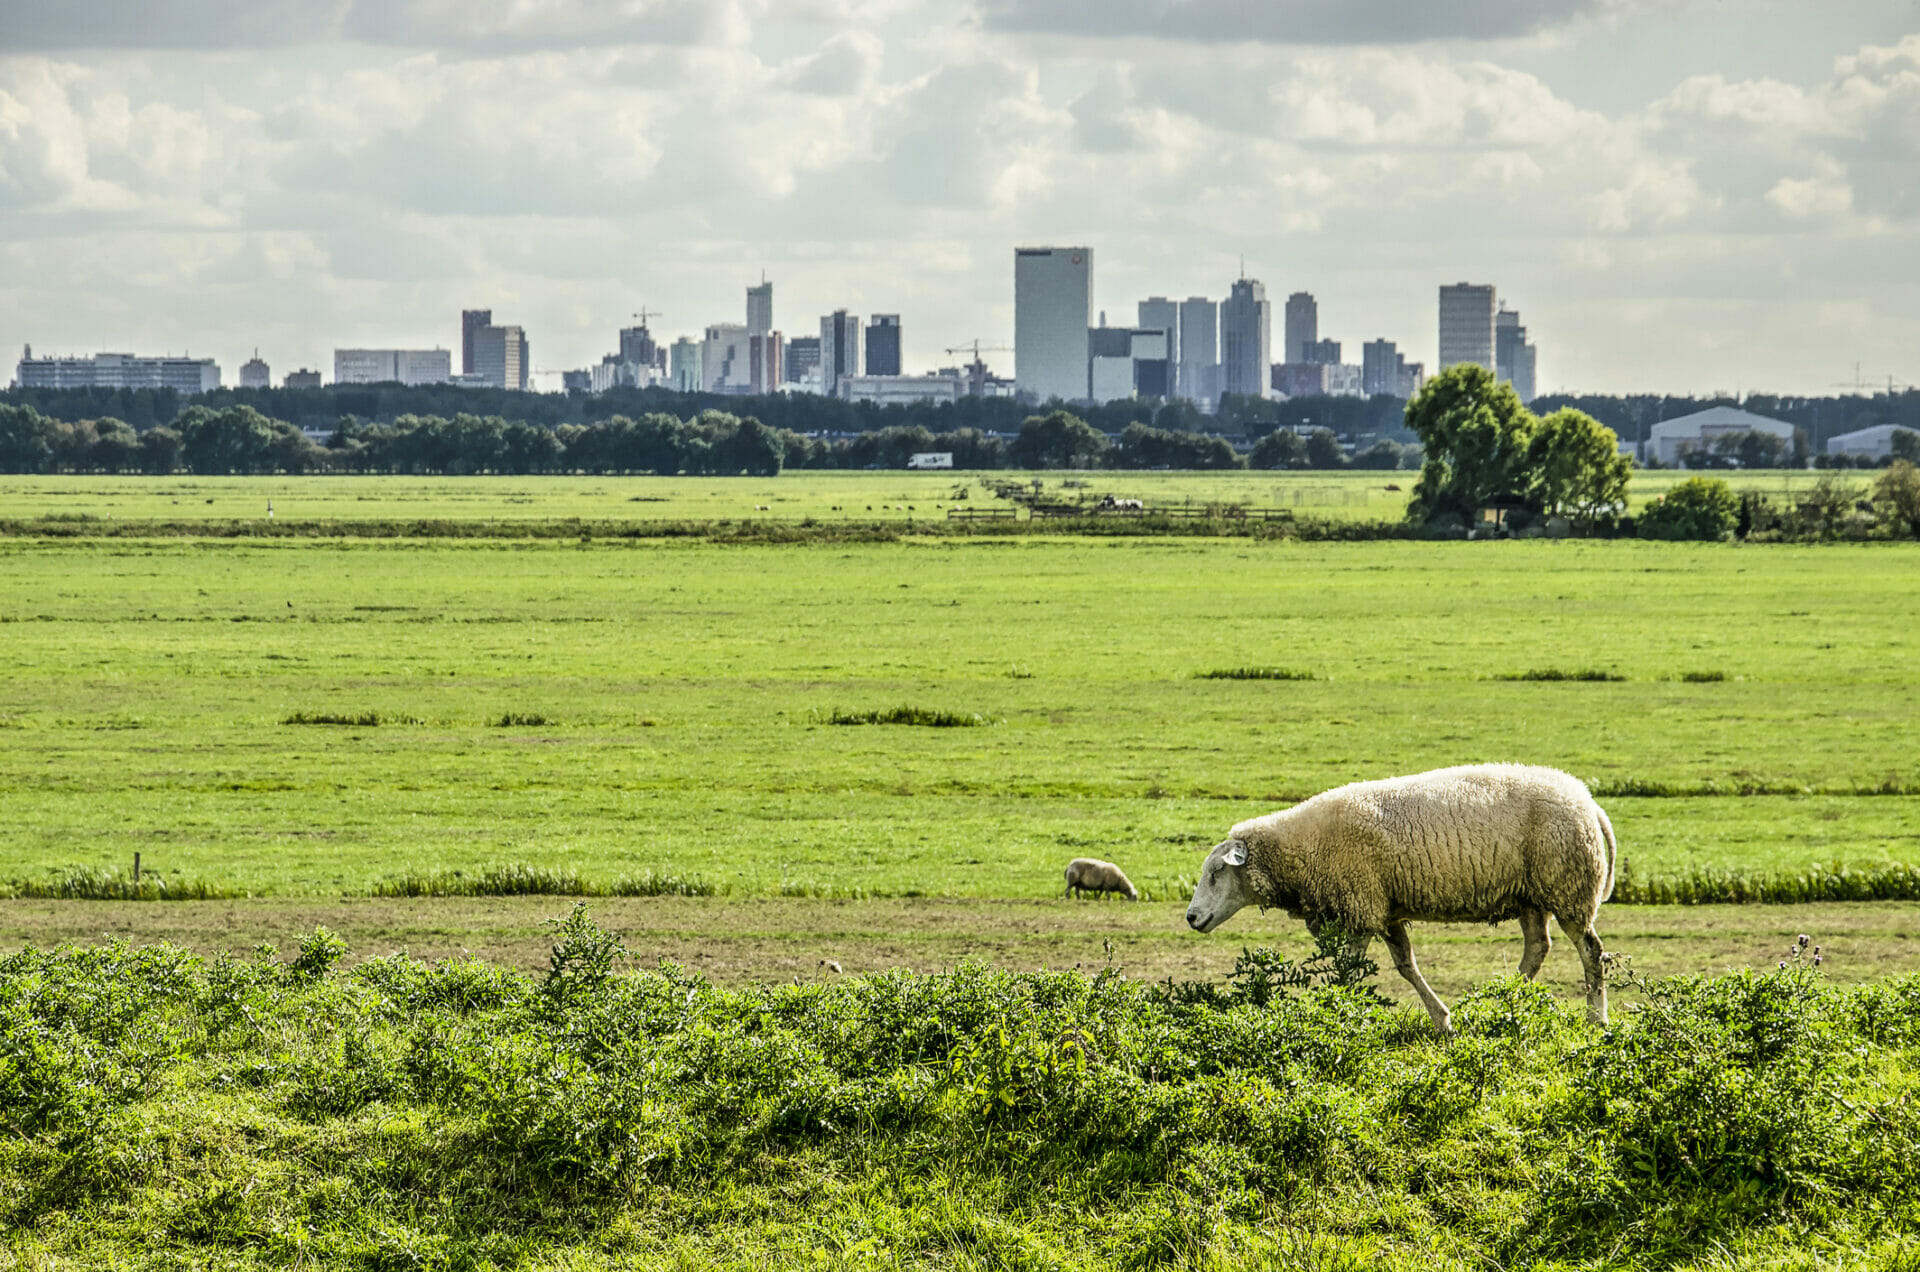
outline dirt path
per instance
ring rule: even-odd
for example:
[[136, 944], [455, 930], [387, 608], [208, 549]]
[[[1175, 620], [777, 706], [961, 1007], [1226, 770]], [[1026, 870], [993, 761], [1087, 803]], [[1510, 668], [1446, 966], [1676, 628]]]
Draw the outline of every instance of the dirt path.
[[[1244, 914], [1209, 938], [1185, 930], [1180, 905], [1107, 902], [637, 898], [592, 901], [596, 920], [621, 934], [641, 967], [668, 958], [721, 982], [814, 977], [823, 958], [837, 959], [848, 974], [893, 968], [938, 969], [972, 956], [1014, 968], [1101, 967], [1109, 955], [1133, 977], [1220, 978], [1244, 946], [1270, 945], [1295, 956], [1310, 948], [1302, 926], [1279, 915]], [[467, 899], [373, 899], [126, 903], [20, 900], [0, 902], [0, 950], [121, 938], [137, 943], [170, 941], [205, 953], [248, 950], [264, 940], [289, 951], [319, 923], [341, 934], [359, 958], [401, 951], [431, 959], [464, 953], [527, 969], [545, 968], [551, 938], [542, 921], [566, 914], [571, 902], [553, 896]], [[1658, 975], [1772, 963], [1800, 931], [1826, 947], [1828, 972], [1837, 980], [1856, 981], [1920, 970], [1920, 911], [1908, 903], [1791, 906], [1605, 907], [1599, 925], [1610, 950], [1631, 955], [1638, 970]], [[1419, 925], [1414, 940], [1423, 969], [1443, 995], [1511, 970], [1522, 951], [1517, 927]], [[1560, 940], [1542, 975], [1559, 991], [1572, 994], [1579, 982], [1578, 962]], [[1388, 969], [1382, 986], [1398, 996], [1405, 987]]]

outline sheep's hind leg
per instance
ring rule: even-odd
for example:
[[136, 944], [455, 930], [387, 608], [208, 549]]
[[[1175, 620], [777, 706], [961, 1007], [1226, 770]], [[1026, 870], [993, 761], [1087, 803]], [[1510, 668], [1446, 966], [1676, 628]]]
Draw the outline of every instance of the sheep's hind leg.
[[1602, 959], [1603, 946], [1590, 920], [1581, 927], [1564, 915], [1558, 920], [1562, 930], [1579, 951], [1585, 974], [1585, 987], [1587, 994], [1588, 1019], [1594, 1023], [1604, 1025], [1608, 1023], [1608, 1006]]
[[1535, 979], [1551, 947], [1551, 940], [1547, 927], [1549, 916], [1543, 909], [1524, 909], [1519, 918], [1525, 942], [1524, 953], [1518, 968], [1518, 974], [1529, 981]]
[[1390, 949], [1396, 970], [1412, 987], [1428, 1010], [1437, 1031], [1441, 1036], [1451, 1038], [1452, 1033], [1449, 1010], [1434, 992], [1421, 973], [1414, 958], [1408, 933], [1404, 923], [1388, 925], [1383, 936]]

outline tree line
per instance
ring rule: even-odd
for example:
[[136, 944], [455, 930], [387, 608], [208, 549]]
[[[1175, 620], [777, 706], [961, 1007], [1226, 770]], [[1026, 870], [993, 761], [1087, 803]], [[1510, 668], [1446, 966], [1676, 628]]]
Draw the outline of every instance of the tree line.
[[[16, 473], [89, 472], [172, 473], [366, 472], [422, 474], [553, 473], [773, 474], [785, 468], [905, 468], [913, 453], [948, 452], [959, 469], [1041, 468], [1198, 469], [1347, 467], [1349, 462], [1331, 431], [1269, 433], [1247, 458], [1222, 437], [1131, 422], [1112, 437], [1078, 415], [1062, 410], [1026, 417], [1010, 439], [971, 427], [935, 432], [918, 425], [899, 425], [838, 437], [810, 438], [750, 417], [710, 410], [685, 418], [658, 412], [550, 427], [494, 415], [403, 415], [390, 423], [365, 423], [349, 416], [338, 420], [324, 440], [315, 440], [289, 421], [273, 419], [246, 405], [190, 406], [170, 423], [138, 431], [116, 418], [61, 420], [26, 405], [0, 405], [0, 470]], [[1360, 467], [1395, 468], [1407, 458], [1405, 447], [1382, 440], [1353, 461]]]

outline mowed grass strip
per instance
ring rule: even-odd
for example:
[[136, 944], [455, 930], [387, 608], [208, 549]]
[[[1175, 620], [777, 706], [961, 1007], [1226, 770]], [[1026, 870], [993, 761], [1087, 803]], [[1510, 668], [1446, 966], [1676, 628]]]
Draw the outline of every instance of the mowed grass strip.
[[[0, 878], [36, 878], [55, 868], [125, 869], [136, 851], [167, 873], [275, 895], [364, 893], [384, 879], [516, 862], [608, 881], [642, 873], [705, 880], [736, 894], [1045, 896], [1072, 855], [1119, 860], [1136, 882], [1172, 887], [1231, 823], [1347, 781], [1485, 759], [1553, 763], [1595, 783], [1638, 879], [1672, 879], [1698, 868], [1765, 876], [1920, 861], [1920, 720], [1904, 674], [1916, 639], [1905, 617], [1920, 586], [1920, 553], [1895, 544], [1744, 548], [1634, 543], [1335, 544], [1054, 539], [1045, 541], [772, 547], [418, 543], [0, 543], [7, 639], [0, 642], [0, 772], [10, 815], [0, 823]], [[888, 703], [977, 712], [995, 728], [834, 728], [830, 713]], [[1621, 667], [1625, 682], [1501, 682], [1487, 677], [1518, 667]], [[1195, 680], [1194, 668], [1312, 667], [1312, 681]], [[381, 719], [376, 727], [280, 727], [295, 712]], [[1677, 679], [1703, 666], [1728, 673], [1720, 683]], [[544, 718], [541, 726], [495, 727], [509, 715]]]

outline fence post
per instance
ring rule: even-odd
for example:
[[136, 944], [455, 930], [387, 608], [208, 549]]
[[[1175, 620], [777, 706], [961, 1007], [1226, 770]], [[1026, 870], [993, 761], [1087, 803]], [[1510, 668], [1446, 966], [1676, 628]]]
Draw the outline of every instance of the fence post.
[[136, 884], [139, 882], [141, 875], [141, 854], [137, 850], [134, 854], [133, 865], [133, 879]]

